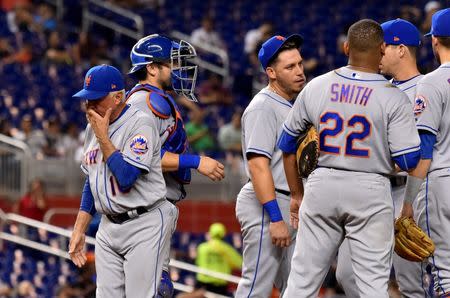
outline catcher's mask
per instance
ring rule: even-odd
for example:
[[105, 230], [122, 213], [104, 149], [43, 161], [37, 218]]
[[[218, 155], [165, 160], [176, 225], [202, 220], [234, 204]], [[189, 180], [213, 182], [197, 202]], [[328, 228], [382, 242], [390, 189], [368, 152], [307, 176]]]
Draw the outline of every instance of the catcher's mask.
[[153, 62], [170, 62], [171, 68], [171, 74], [172, 88], [177, 94], [182, 95], [192, 101], [197, 102], [194, 92], [197, 76], [198, 66], [191, 61], [197, 56], [194, 46], [183, 40], [178, 43], [173, 41], [167, 37], [156, 34], [152, 34], [141, 39], [134, 45], [131, 51], [130, 56], [132, 67], [129, 72], [131, 76], [140, 69]]

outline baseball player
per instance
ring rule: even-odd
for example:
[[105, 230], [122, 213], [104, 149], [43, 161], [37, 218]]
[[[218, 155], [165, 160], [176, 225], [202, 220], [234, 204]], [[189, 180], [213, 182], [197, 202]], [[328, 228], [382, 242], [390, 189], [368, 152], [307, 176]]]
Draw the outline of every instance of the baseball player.
[[[127, 102], [155, 119], [161, 143], [161, 164], [167, 189], [167, 199], [173, 204], [185, 198], [186, 194], [184, 185], [189, 183], [191, 178], [191, 169], [195, 169], [215, 182], [224, 179], [224, 165], [210, 157], [190, 154], [189, 147], [182, 117], [178, 107], [174, 100], [167, 91], [173, 90], [191, 100], [197, 102], [194, 93], [197, 71], [197, 66], [188, 64], [188, 60], [196, 56], [195, 49], [188, 43], [184, 41], [177, 43], [164, 36], [153, 34], [140, 39], [133, 47], [130, 54], [132, 65], [130, 75], [138, 80], [138, 84], [127, 94]], [[163, 297], [172, 297], [173, 288], [169, 274], [169, 246], [164, 262], [162, 278], [159, 295]]]
[[288, 222], [290, 196], [299, 195], [289, 192], [283, 168], [281, 151], [276, 148], [276, 141], [281, 131], [281, 126], [292, 107], [292, 102], [305, 84], [305, 77], [299, 48], [304, 40], [301, 36], [296, 34], [288, 37], [275, 36], [264, 42], [258, 56], [261, 64], [269, 79], [269, 84], [254, 97], [244, 112], [242, 118], [242, 145], [245, 168], [249, 181], [243, 187], [237, 197], [236, 210], [237, 218], [240, 224], [243, 237], [243, 262], [242, 277], [237, 288], [236, 297], [270, 297], [274, 284], [282, 293], [286, 287], [293, 247], [292, 242], [295, 237], [295, 232]]
[[436, 248], [434, 254], [430, 259], [433, 273], [435, 290], [440, 297], [450, 297], [450, 247], [448, 243], [450, 236], [450, 201], [449, 197], [450, 189], [450, 125], [448, 116], [450, 111], [450, 7], [436, 12], [433, 16], [431, 31], [426, 35], [431, 35], [433, 51], [437, 60], [440, 64], [439, 68], [423, 77], [417, 84], [416, 96], [414, 109], [417, 119], [417, 126], [421, 140], [421, 158], [417, 168], [408, 175], [403, 206], [401, 212], [402, 216], [412, 216], [423, 230], [427, 232], [429, 236], [434, 242]]
[[403, 170], [414, 168], [419, 160], [420, 142], [407, 96], [378, 73], [381, 59], [385, 49], [382, 27], [374, 20], [364, 19], [353, 24], [349, 29], [344, 48], [349, 58], [347, 66], [330, 72], [314, 79], [301, 92], [286, 120], [278, 144], [283, 153], [286, 176], [291, 192], [302, 192], [295, 156], [298, 136], [312, 124], [319, 133], [320, 149], [318, 168], [310, 174], [304, 188], [304, 197], [299, 196], [297, 202], [291, 202], [291, 222], [298, 231], [287, 288], [283, 297], [316, 297], [327, 272], [344, 238], [348, 240], [353, 271], [359, 297], [388, 298], [388, 281], [391, 267], [394, 232], [393, 223], [393, 208], [390, 183], [386, 176], [394, 173], [394, 161]]
[[[384, 40], [386, 44], [385, 52], [381, 60], [380, 67], [381, 73], [392, 77], [391, 83], [396, 86], [408, 96], [411, 104], [411, 113], [413, 112], [416, 87], [418, 81], [423, 77], [418, 70], [416, 60], [416, 53], [420, 44], [420, 33], [416, 27], [411, 23], [402, 19], [395, 19], [381, 24], [384, 35]], [[393, 259], [396, 277], [402, 293], [405, 297], [423, 297], [424, 293], [422, 280], [424, 272], [421, 272], [420, 264], [408, 261], [394, 254]], [[353, 276], [348, 241], [345, 239], [339, 250], [338, 257], [338, 265], [336, 273], [336, 277], [349, 297], [357, 297], [358, 293]], [[403, 200], [406, 180], [406, 176], [402, 174], [391, 178], [392, 194], [394, 205], [394, 216], [398, 217]]]
[[[84, 148], [84, 157], [81, 168], [87, 176], [82, 195], [81, 205], [69, 245], [69, 253], [73, 262], [80, 267], [86, 263], [86, 257], [83, 251], [85, 240], [85, 232], [93, 214], [97, 211], [103, 215], [96, 236], [95, 258], [97, 277], [97, 297], [154, 297], [161, 277], [162, 265], [162, 248], [168, 245], [178, 212], [176, 208], [165, 199], [166, 190], [160, 164], [160, 146], [159, 137], [154, 120], [144, 113], [125, 104], [125, 94], [123, 78], [116, 68], [106, 65], [92, 67], [86, 74], [83, 89], [72, 97], [86, 100], [87, 116], [89, 123], [86, 129]], [[145, 259], [145, 267], [141, 264]]]

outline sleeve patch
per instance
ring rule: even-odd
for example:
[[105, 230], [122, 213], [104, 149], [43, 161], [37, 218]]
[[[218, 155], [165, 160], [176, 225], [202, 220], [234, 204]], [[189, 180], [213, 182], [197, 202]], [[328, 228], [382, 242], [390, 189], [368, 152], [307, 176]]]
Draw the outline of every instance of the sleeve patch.
[[136, 137], [135, 135], [131, 141], [130, 146], [131, 151], [135, 156], [139, 157], [147, 153], [148, 151], [148, 141], [146, 137], [140, 134], [136, 135]]
[[427, 102], [426, 98], [422, 95], [417, 95], [415, 99], [414, 106], [414, 113], [415, 117], [418, 117], [424, 111], [427, 106]]

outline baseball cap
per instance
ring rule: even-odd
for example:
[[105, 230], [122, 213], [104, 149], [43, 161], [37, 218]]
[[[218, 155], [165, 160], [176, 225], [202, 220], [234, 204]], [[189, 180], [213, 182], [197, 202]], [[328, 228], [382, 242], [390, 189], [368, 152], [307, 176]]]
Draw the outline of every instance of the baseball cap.
[[418, 29], [413, 24], [408, 21], [399, 18], [394, 20], [393, 20], [382, 23], [381, 26], [383, 30], [385, 43], [389, 45], [398, 45], [402, 44], [408, 46], [414, 46], [416, 47], [420, 45], [420, 33]]
[[440, 10], [433, 14], [432, 18], [431, 31], [424, 36], [429, 36], [431, 35], [439, 37], [450, 37], [450, 8], [445, 8], [447, 9]]
[[100, 99], [105, 96], [110, 92], [114, 91], [118, 91], [124, 89], [124, 83], [122, 75], [118, 69], [114, 67], [109, 65], [104, 64], [102, 65], [94, 66], [87, 72], [85, 77], [83, 89], [76, 93], [71, 97], [91, 100], [95, 100]]
[[258, 57], [263, 69], [266, 69], [267, 65], [271, 59], [275, 56], [283, 45], [287, 42], [292, 41], [299, 47], [303, 44], [303, 37], [298, 34], [294, 34], [286, 38], [282, 36], [278, 35], [272, 37], [263, 43], [261, 49], [259, 50]]

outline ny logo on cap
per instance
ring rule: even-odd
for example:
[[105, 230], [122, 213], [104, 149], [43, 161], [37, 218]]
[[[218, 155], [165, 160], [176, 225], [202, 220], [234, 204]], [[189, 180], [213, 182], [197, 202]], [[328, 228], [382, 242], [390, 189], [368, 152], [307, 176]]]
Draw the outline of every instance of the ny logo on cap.
[[85, 84], [87, 88], [90, 84], [91, 82], [91, 75], [90, 75], [85, 79]]
[[280, 40], [284, 41], [285, 39], [285, 37], [279, 35], [278, 34], [275, 38], [279, 40]]
[[115, 84], [111, 84], [111, 89], [116, 89], [117, 87]]
[[393, 39], [393, 41], [398, 42], [396, 41], [400, 41], [400, 38], [396, 36], [394, 36]]

